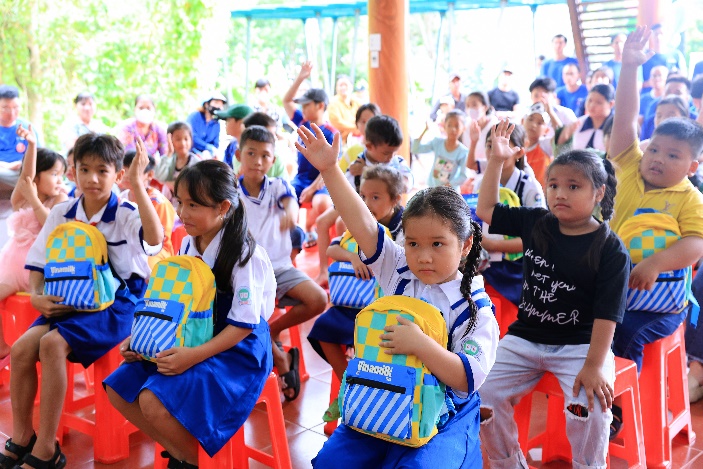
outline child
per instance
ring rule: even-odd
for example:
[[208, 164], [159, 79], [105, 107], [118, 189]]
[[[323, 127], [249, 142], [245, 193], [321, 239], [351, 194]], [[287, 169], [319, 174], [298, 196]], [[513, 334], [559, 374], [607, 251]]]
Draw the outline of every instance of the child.
[[559, 154], [569, 149], [585, 149], [590, 148], [605, 154], [605, 146], [603, 140], [603, 125], [612, 112], [615, 96], [613, 86], [600, 84], [593, 87], [586, 97], [586, 114], [578, 118], [576, 122], [561, 129], [561, 131], [557, 130], [555, 138], [557, 146], [555, 154]]
[[[618, 232], [625, 221], [634, 215], [637, 209], [649, 209], [671, 215], [677, 222], [682, 238], [638, 263], [630, 274], [629, 287], [634, 290], [651, 290], [660, 273], [691, 266], [703, 256], [703, 196], [687, 179], [698, 167], [697, 159], [703, 149], [703, 127], [687, 118], [674, 118], [666, 120], [657, 127], [645, 152], [640, 151], [637, 136], [637, 112], [639, 103], [636, 90], [637, 68], [647, 60], [648, 56], [645, 50], [649, 33], [646, 27], [638, 27], [628, 38], [624, 46], [622, 67], [616, 100], [617, 112], [614, 117], [613, 130], [610, 145], [610, 154], [617, 170], [618, 184], [613, 231]], [[644, 345], [668, 336], [676, 330], [686, 317], [688, 308], [684, 307], [682, 311], [675, 313], [661, 313], [629, 310], [616, 330], [613, 348], [616, 355], [633, 360], [641, 368]]]
[[[401, 235], [402, 229], [401, 219], [403, 212], [401, 198], [405, 188], [405, 183], [401, 173], [394, 168], [386, 165], [378, 165], [364, 169], [359, 195], [378, 222], [388, 228], [392, 238], [398, 243], [402, 243]], [[331, 364], [336, 375], [341, 380], [347, 365], [346, 355], [340, 346], [352, 346], [354, 342], [354, 320], [360, 309], [333, 305], [318, 318], [308, 336], [308, 340], [321, 357]], [[340, 246], [342, 235], [334, 239], [327, 251], [327, 255], [337, 261], [352, 263], [357, 278], [368, 280], [374, 277], [367, 266], [360, 260], [357, 249], [352, 252]], [[326, 422], [339, 419], [338, 401], [335, 399], [323, 418]]]
[[[83, 194], [80, 198], [55, 206], [50, 212], [43, 227], [27, 256], [26, 266], [30, 271], [31, 304], [41, 314], [12, 347], [11, 380], [11, 394], [13, 413], [13, 432], [0, 459], [2, 467], [10, 467], [24, 456], [24, 467], [64, 468], [67, 461], [55, 439], [66, 392], [66, 359], [80, 363], [86, 368], [109, 351], [129, 335], [136, 299], [144, 293], [149, 272], [147, 256], [160, 252], [163, 235], [163, 229], [140, 178], [148, 161], [146, 148], [140, 138], [136, 136], [137, 158], [130, 169], [138, 207], [128, 202], [121, 203], [111, 190], [115, 182], [121, 180], [124, 173], [122, 166], [123, 146], [116, 137], [90, 133], [77, 138], [74, 150], [74, 156], [77, 179]], [[44, 294], [44, 271], [47, 241], [51, 232], [59, 225], [74, 220], [94, 225], [106, 238], [110, 263], [122, 285], [111, 307], [99, 312], [82, 312], [62, 303], [63, 298]], [[36, 365], [39, 360], [42, 364], [40, 397], [39, 434], [34, 434], [32, 419], [38, 379]]]
[[525, 131], [526, 141], [526, 148], [525, 159], [534, 172], [535, 179], [539, 182], [543, 189], [546, 189], [545, 177], [547, 168], [553, 159], [553, 151], [551, 139], [546, 136], [549, 130], [552, 120], [549, 113], [546, 109], [549, 105], [547, 100], [545, 100], [546, 105], [542, 102], [535, 103], [530, 108], [527, 114], [522, 120]]
[[[481, 453], [478, 440], [478, 395], [475, 391], [481, 386], [493, 363], [498, 337], [498, 328], [480, 277], [477, 273], [481, 239], [480, 228], [471, 220], [469, 207], [458, 193], [451, 188], [439, 187], [421, 190], [409, 201], [403, 214], [404, 248], [385, 235], [384, 230], [346, 180], [337, 163], [340, 140], [338, 133], [330, 147], [319, 128], [313, 127], [315, 134], [306, 128], [299, 128], [300, 143], [296, 146], [322, 174], [336, 206], [359, 247], [361, 259], [375, 274], [384, 293], [403, 295], [425, 300], [443, 312], [451, 344], [447, 350], [431, 340], [413, 323], [398, 316], [398, 325], [386, 327], [386, 333], [379, 337], [379, 345], [389, 354], [415, 354], [447, 388], [448, 416], [439, 426], [439, 433], [419, 449], [399, 445], [357, 432], [345, 425], [338, 427], [312, 462], [315, 468], [336, 467], [342, 460], [347, 467], [477, 468], [481, 466]], [[464, 263], [463, 274], [457, 271], [463, 259]]]
[[457, 110], [452, 110], [445, 115], [444, 122], [444, 130], [447, 138], [437, 137], [428, 143], [422, 144], [422, 139], [429, 128], [428, 123], [419, 138], [412, 141], [411, 153], [419, 153], [434, 152], [435, 158], [427, 181], [428, 187], [436, 187], [442, 185], [452, 187], [458, 191], [461, 184], [467, 179], [466, 168], [466, 162], [468, 154], [468, 148], [459, 141], [465, 129], [465, 115], [463, 111]]
[[[263, 112], [254, 112], [245, 118], [243, 121], [245, 129], [255, 125], [264, 127], [276, 137], [277, 122], [267, 114]], [[282, 159], [276, 152], [276, 148], [274, 145], [274, 154], [275, 156], [273, 165], [266, 175], [270, 178], [280, 178], [287, 179], [286, 169]], [[241, 166], [238, 160], [233, 161], [232, 167], [236, 175], [239, 175]]]
[[[482, 247], [490, 253], [490, 266], [482, 271], [485, 282], [509, 301], [518, 306], [520, 302], [522, 288], [523, 262], [521, 257], [516, 259], [509, 259], [505, 254], [523, 253], [523, 242], [519, 237], [507, 239], [503, 235], [489, 234], [488, 224], [484, 223], [483, 232]], [[503, 163], [499, 181], [501, 186], [511, 190], [518, 197], [521, 207], [545, 208], [544, 195], [542, 188], [534, 176], [525, 171], [525, 153], [524, 146], [525, 130], [520, 126], [516, 124], [509, 138], [509, 145], [511, 149], [517, 151]], [[484, 176], [479, 174], [474, 186], [474, 193], [480, 194]], [[491, 160], [492, 135], [489, 134], [486, 141], [486, 149]]]
[[495, 365], [481, 389], [481, 441], [492, 468], [529, 467], [518, 443], [517, 427], [513, 418], [513, 406], [536, 385], [546, 370], [553, 373], [560, 382], [565, 398], [566, 425], [575, 467], [606, 467], [615, 367], [614, 358], [610, 348], [615, 325], [623, 317], [629, 264], [629, 258], [622, 243], [605, 222], [601, 224], [591, 214], [599, 204], [605, 221], [612, 215], [616, 181], [611, 164], [590, 151], [573, 151], [557, 156], [547, 171], [547, 201], [550, 209], [521, 207], [511, 208], [498, 204], [499, 183], [502, 164], [519, 153], [519, 149], [508, 147], [512, 127], [504, 120], [493, 133], [491, 156], [486, 169], [478, 202], [477, 215], [492, 227], [490, 232], [522, 237], [524, 250], [522, 295], [517, 319], [500, 342]]
[[224, 153], [223, 161], [231, 167], [234, 161], [234, 155], [239, 145], [238, 140], [244, 130], [244, 119], [255, 111], [252, 108], [244, 104], [236, 104], [223, 111], [219, 111], [215, 112], [217, 117], [226, 121], [225, 129], [227, 135], [233, 137], [232, 141], [227, 146]]
[[[657, 102], [655, 106], [656, 110], [655, 111], [654, 128], [658, 127], [664, 120], [675, 117], [685, 118], [689, 118], [689, 111], [688, 106], [681, 97], [675, 95], [671, 95], [665, 97]], [[640, 148], [643, 153], [649, 144], [650, 140], [648, 139], [640, 142]]]
[[290, 327], [304, 322], [322, 313], [327, 303], [327, 296], [324, 290], [306, 275], [294, 267], [291, 261], [291, 244], [290, 229], [294, 227], [298, 214], [298, 206], [294, 191], [286, 180], [265, 176], [274, 163], [275, 136], [263, 126], [251, 126], [241, 134], [240, 145], [235, 154], [241, 165], [239, 181], [239, 193], [245, 207], [250, 230], [255, 240], [268, 252], [276, 279], [276, 299], [282, 304], [293, 306], [287, 312], [269, 326], [274, 345], [273, 360], [282, 381], [285, 398], [290, 401], [298, 397], [300, 386], [298, 364], [300, 351], [295, 347], [286, 354], [280, 345], [279, 334]]
[[[171, 239], [176, 217], [176, 213], [173, 206], [157, 188], [150, 187], [150, 183], [154, 176], [154, 170], [155, 162], [152, 156], [148, 156], [149, 160], [141, 176], [142, 184], [145, 187], [150, 200], [154, 207], [158, 217], [164, 230], [164, 236], [162, 244], [162, 250], [156, 255], [149, 257], [148, 261], [150, 269], [159, 261], [175, 254]], [[119, 186], [122, 191], [120, 197], [133, 203], [137, 202], [135, 193], [132, 189], [131, 174], [129, 170], [133, 161], [136, 156], [136, 152], [132, 151], [128, 151], [125, 155], [123, 163], [126, 172]]]
[[215, 336], [204, 344], [193, 348], [177, 347], [160, 352], [154, 362], [142, 361], [139, 355], [129, 350], [129, 338], [123, 342], [120, 349], [126, 361], [103, 382], [111, 402], [125, 417], [166, 449], [164, 456], [169, 458], [169, 467], [186, 469], [198, 467], [198, 443], [211, 457], [225, 445], [248, 418], [272, 369], [270, 336], [266, 320], [274, 309], [275, 281], [271, 264], [264, 249], [257, 245], [248, 231], [244, 207], [239, 198], [234, 174], [225, 163], [215, 160], [206, 160], [184, 170], [176, 181], [175, 191], [179, 201], [178, 215], [183, 221], [189, 235], [184, 238], [179, 254], [200, 257], [213, 271], [217, 283]]
[[[316, 221], [318, 237], [318, 251], [320, 266], [318, 275], [314, 281], [324, 288], [328, 285], [328, 264], [327, 249], [330, 244], [330, 229], [335, 225], [337, 234], [344, 232], [346, 228], [334, 207], [332, 206], [319, 216]], [[366, 124], [372, 118], [381, 114], [380, 108], [375, 103], [368, 103], [360, 106], [356, 114], [356, 122], [357, 130], [360, 134], [359, 143], [352, 145], [348, 144], [348, 148], [343, 154], [338, 163], [342, 171], [346, 172], [350, 165], [357, 161], [360, 155], [365, 151], [366, 133]], [[354, 135], [350, 134], [347, 141], [351, 140]]]
[[[27, 141], [27, 148], [18, 182], [13, 191], [11, 197], [13, 212], [7, 220], [10, 238], [0, 252], [0, 265], [4, 266], [0, 274], [0, 301], [19, 291], [29, 291], [29, 272], [24, 267], [26, 256], [46, 219], [50, 209], [55, 205], [67, 199], [62, 182], [63, 174], [67, 166], [61, 154], [45, 149], [37, 150], [36, 137], [31, 125], [26, 129], [19, 124], [16, 131], [18, 137]], [[9, 362], [10, 346], [5, 342], [0, 321], [0, 369], [5, 367]]]
[[499, 120], [492, 111], [491, 103], [486, 93], [479, 91], [474, 91], [466, 98], [466, 112], [470, 119], [470, 123], [463, 136], [463, 142], [470, 142], [466, 145], [469, 149], [466, 167], [481, 174], [482, 170], [481, 165], [485, 164], [486, 158], [485, 140], [491, 128], [499, 122]]
[[182, 169], [193, 165], [200, 161], [200, 157], [193, 152], [192, 131], [190, 125], [185, 122], [177, 121], [169, 125], [167, 130], [168, 140], [168, 151], [166, 156], [162, 157], [155, 171], [155, 178], [166, 186], [172, 194], [175, 179], [176, 180]]
[[[291, 120], [298, 127], [303, 126], [309, 128], [313, 124], [319, 126], [323, 131], [328, 142], [332, 141], [333, 135], [336, 131], [325, 119], [325, 111], [329, 102], [326, 92], [322, 89], [310, 88], [299, 98], [294, 98], [301, 84], [310, 76], [312, 69], [312, 62], [304, 62], [297, 77], [283, 98], [283, 105]], [[299, 204], [311, 203], [311, 208], [306, 211], [306, 237], [304, 247], [309, 248], [317, 245], [317, 232], [313, 230], [317, 217], [326, 211], [332, 204], [330, 198], [318, 171], [304, 158], [302, 154], [298, 152], [298, 172], [292, 183], [298, 198]], [[302, 110], [298, 110], [296, 104], [302, 105]]]

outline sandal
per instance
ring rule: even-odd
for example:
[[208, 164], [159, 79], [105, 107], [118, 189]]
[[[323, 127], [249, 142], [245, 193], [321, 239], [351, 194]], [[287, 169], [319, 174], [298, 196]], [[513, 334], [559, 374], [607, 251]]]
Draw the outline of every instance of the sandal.
[[305, 238], [305, 242], [303, 243], [303, 247], [307, 249], [316, 246], [318, 237], [317, 233], [315, 231], [311, 231], [306, 233]]
[[23, 468], [18, 464], [14, 469], [23, 469], [29, 468], [40, 469], [62, 469], [66, 467], [66, 456], [61, 452], [60, 447], [58, 442], [56, 442], [54, 455], [48, 460], [41, 460], [31, 454], [32, 453], [26, 455], [21, 463], [25, 467]]
[[5, 446], [6, 450], [14, 454], [16, 459], [9, 455], [0, 454], [0, 469], [9, 469], [13, 468], [22, 461], [27, 454], [31, 453], [37, 439], [36, 434], [33, 434], [29, 442], [26, 446], [21, 446], [14, 443], [11, 438], [6, 441]]
[[622, 409], [618, 406], [612, 404], [612, 414], [613, 418], [610, 427], [610, 434], [609, 439], [612, 440], [617, 437], [622, 429], [623, 418], [622, 413]]
[[288, 351], [288, 353], [291, 357], [290, 369], [287, 373], [280, 375], [280, 377], [284, 384], [283, 390], [290, 389], [294, 390], [292, 397], [285, 393], [284, 394], [286, 401], [292, 401], [296, 399], [300, 392], [299, 360], [299, 351], [295, 346]]
[[174, 457], [166, 451], [162, 451], [160, 455], [164, 458], [168, 458], [168, 462], [167, 469], [197, 469], [198, 466], [193, 465], [184, 461], [180, 461]]
[[324, 414], [322, 418], [324, 422], [330, 422], [337, 421], [341, 416], [338, 400], [339, 399], [335, 399], [330, 405]]

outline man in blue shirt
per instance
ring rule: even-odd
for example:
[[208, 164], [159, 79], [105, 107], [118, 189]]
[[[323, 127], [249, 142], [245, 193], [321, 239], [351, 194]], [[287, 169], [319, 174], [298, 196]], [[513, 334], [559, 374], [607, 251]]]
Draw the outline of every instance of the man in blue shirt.
[[557, 34], [552, 40], [555, 58], [544, 61], [541, 68], [541, 75], [554, 79], [558, 87], [564, 86], [564, 83], [562, 75], [562, 68], [568, 64], [578, 64], [578, 60], [573, 57], [568, 57], [564, 54], [564, 50], [567, 43], [567, 38], [561, 34]]
[[27, 141], [17, 136], [16, 132], [19, 125], [28, 128], [30, 123], [18, 118], [20, 109], [19, 91], [16, 87], [8, 85], [0, 85], [0, 190], [12, 190], [16, 184], [18, 179], [22, 162], [27, 146]]

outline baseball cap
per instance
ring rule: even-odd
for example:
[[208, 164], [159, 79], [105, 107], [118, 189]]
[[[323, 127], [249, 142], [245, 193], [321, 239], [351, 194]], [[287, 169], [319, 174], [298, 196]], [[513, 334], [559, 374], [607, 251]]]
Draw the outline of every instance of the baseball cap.
[[456, 72], [453, 72], [449, 74], [449, 80], [450, 82], [455, 80], [456, 79], [462, 80], [460, 74]]
[[306, 104], [310, 102], [323, 103], [328, 106], [329, 100], [327, 94], [323, 89], [315, 88], [311, 88], [304, 93], [302, 97], [294, 99], [294, 102], [300, 104]]
[[270, 81], [264, 78], [260, 78], [262, 79], [258, 79], [255, 83], [255, 88], [263, 88], [267, 86], [270, 86]]
[[243, 104], [236, 104], [229, 107], [226, 110], [214, 112], [216, 116], [221, 119], [234, 118], [240, 120], [246, 117], [254, 112], [252, 108], [247, 105]]
[[545, 110], [543, 103], [537, 102], [530, 107], [526, 115], [528, 117], [534, 114], [538, 114], [542, 116], [545, 124], [550, 124], [550, 118], [548, 114]]

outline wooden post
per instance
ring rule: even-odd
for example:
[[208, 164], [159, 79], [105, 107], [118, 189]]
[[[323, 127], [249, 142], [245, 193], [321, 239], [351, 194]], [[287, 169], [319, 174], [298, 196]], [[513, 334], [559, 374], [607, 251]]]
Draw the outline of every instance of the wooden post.
[[[369, 39], [370, 56], [369, 61], [369, 83], [370, 101], [379, 105], [383, 113], [391, 116], [398, 120], [403, 132], [404, 140], [398, 154], [409, 158], [408, 97], [409, 85], [406, 64], [406, 21], [409, 9], [408, 0], [369, 0], [368, 5]], [[377, 40], [376, 34], [380, 35], [380, 45]]]

